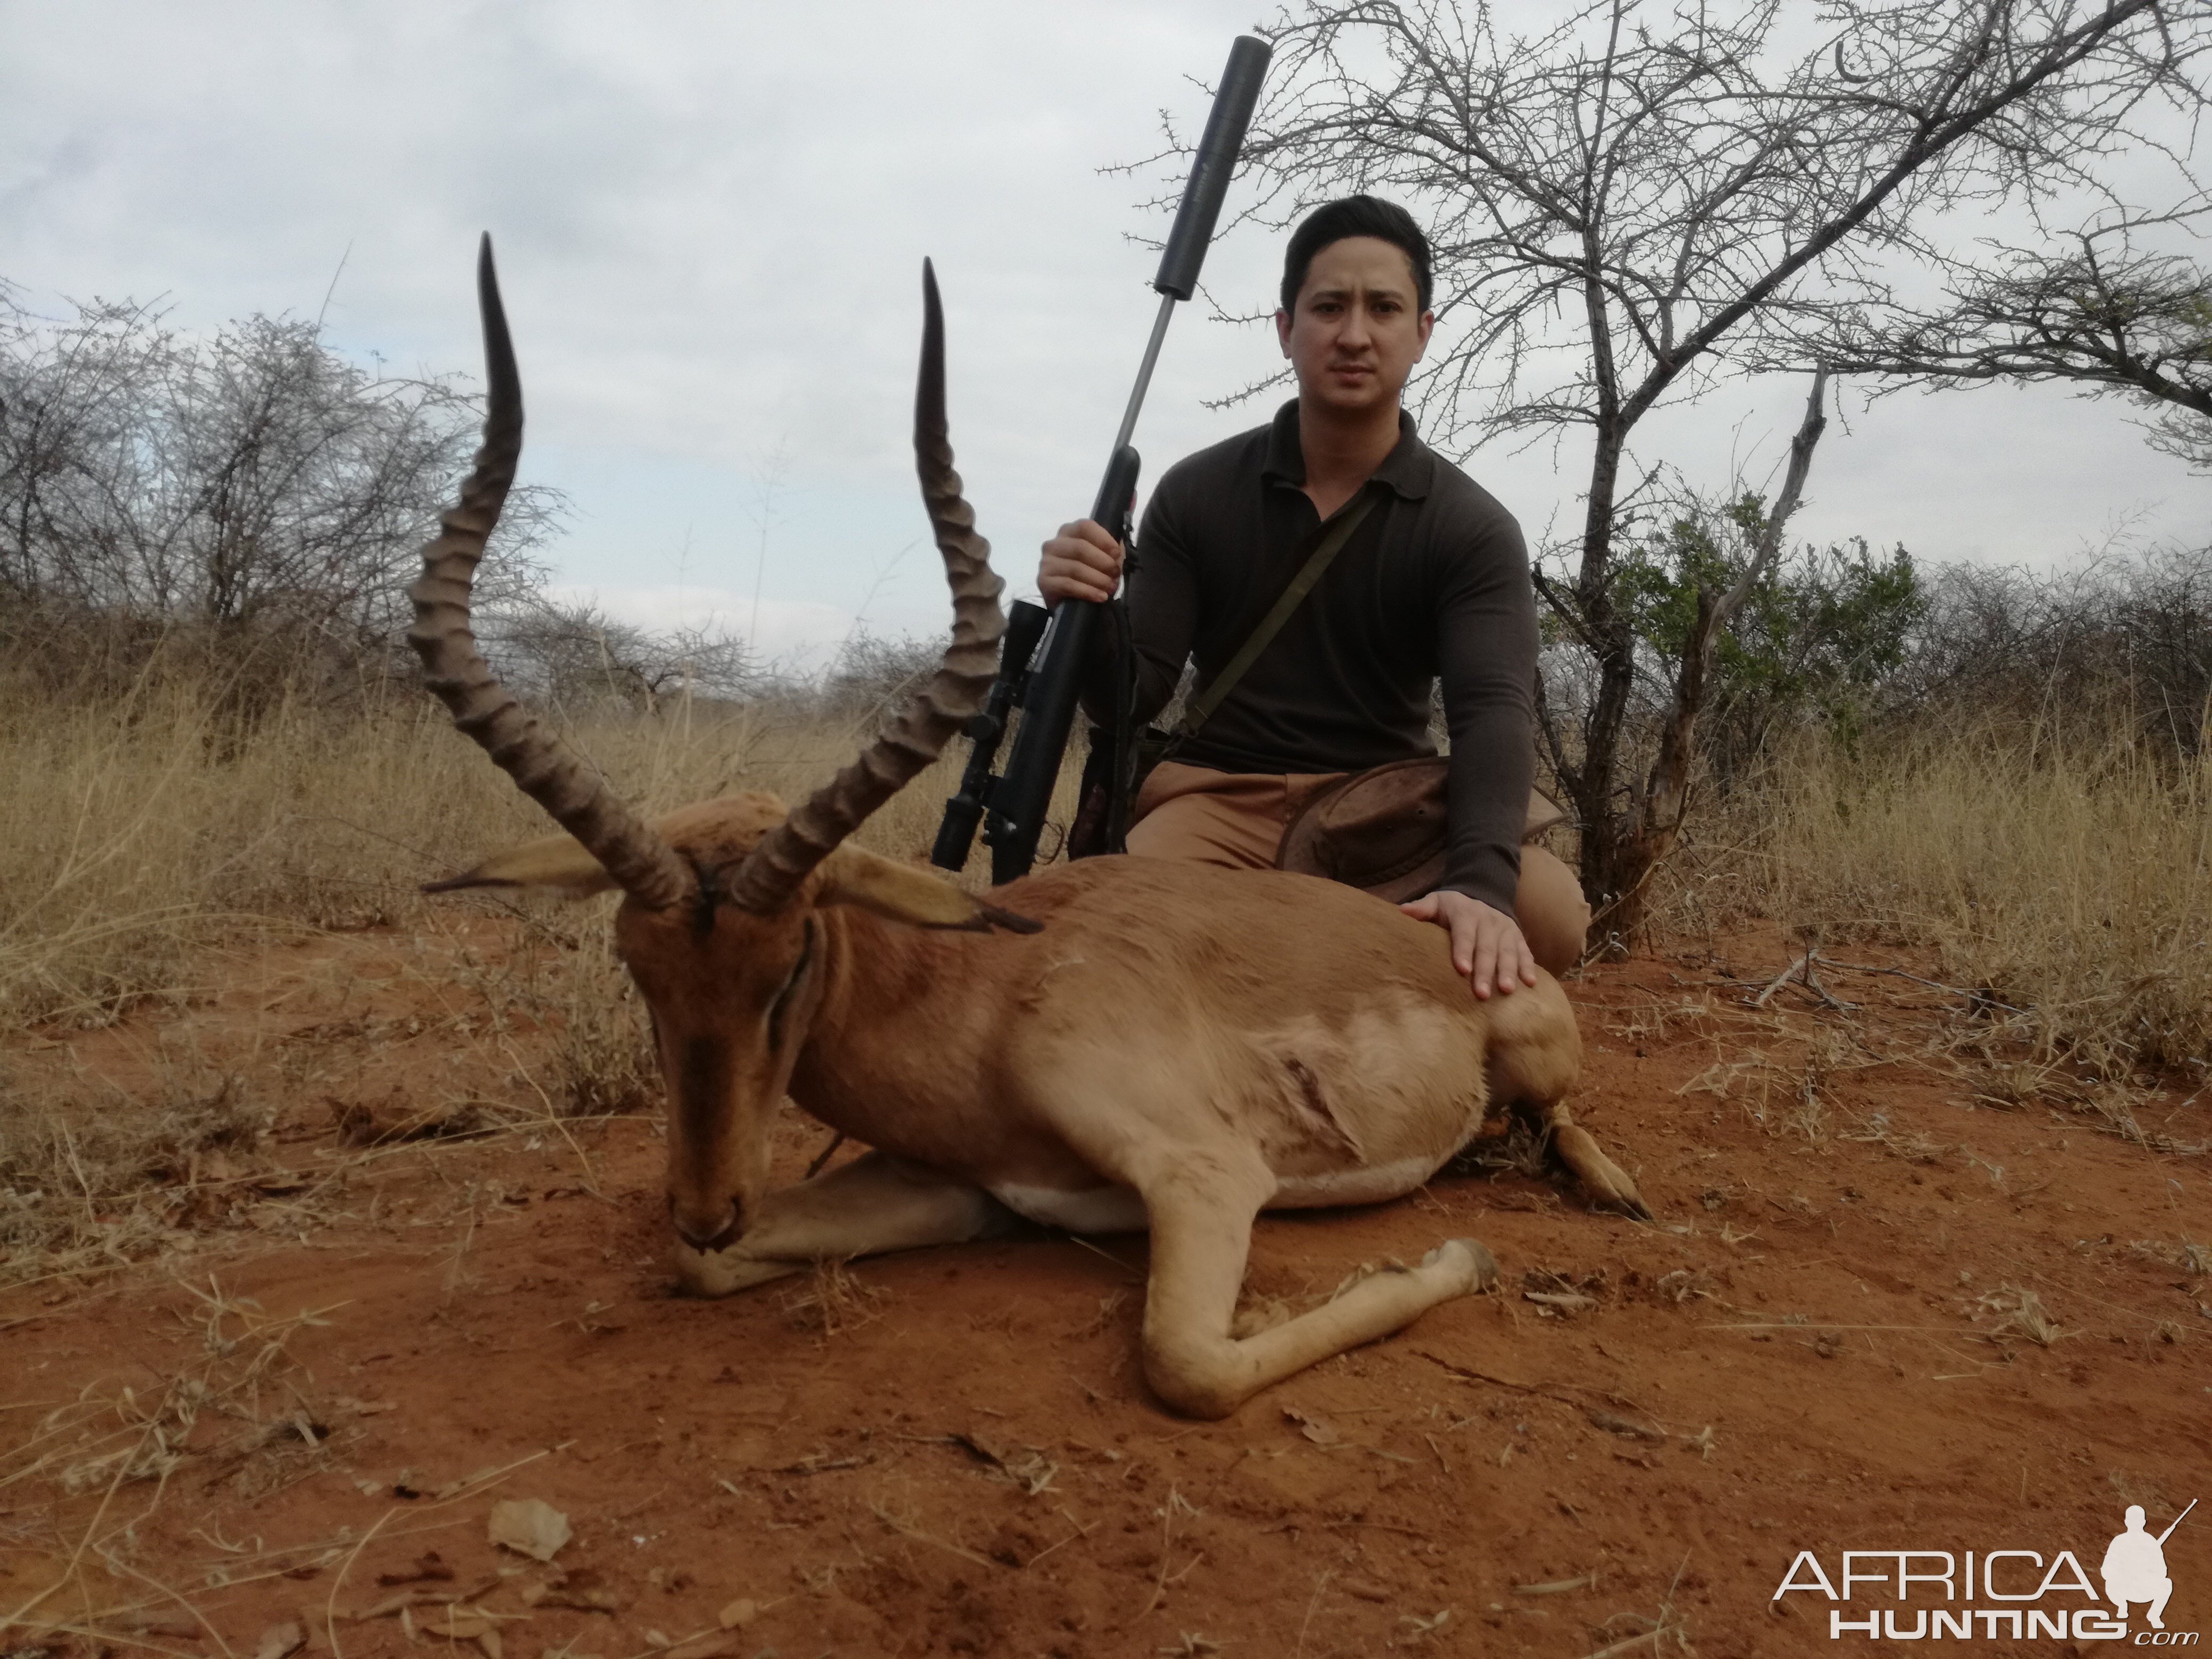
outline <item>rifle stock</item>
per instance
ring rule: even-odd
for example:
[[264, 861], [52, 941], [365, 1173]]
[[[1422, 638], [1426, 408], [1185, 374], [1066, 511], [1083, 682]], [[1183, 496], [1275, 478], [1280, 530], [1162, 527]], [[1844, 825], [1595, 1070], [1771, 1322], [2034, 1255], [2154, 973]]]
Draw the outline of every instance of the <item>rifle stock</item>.
[[[1085, 669], [1091, 661], [1103, 605], [1068, 599], [1055, 606], [1043, 646], [1043, 659], [1036, 665], [1006, 773], [993, 792], [993, 809], [984, 836], [993, 850], [993, 884], [1000, 884], [1029, 873], [1077, 711]], [[1137, 450], [1125, 444], [1115, 451], [1096, 499], [1091, 517], [1126, 547], [1139, 462]]]

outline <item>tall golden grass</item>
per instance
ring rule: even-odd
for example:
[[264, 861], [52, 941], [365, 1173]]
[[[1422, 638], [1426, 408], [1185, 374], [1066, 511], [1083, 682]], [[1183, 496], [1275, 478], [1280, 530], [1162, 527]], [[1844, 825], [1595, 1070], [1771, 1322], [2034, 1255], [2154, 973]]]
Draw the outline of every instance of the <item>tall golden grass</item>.
[[[415, 889], [504, 844], [548, 832], [550, 826], [428, 699], [395, 698], [366, 713], [281, 702], [243, 726], [202, 677], [155, 672], [126, 693], [88, 702], [54, 698], [28, 683], [0, 684], [0, 1030], [45, 1020], [98, 1021], [139, 1000], [188, 986], [203, 945], [273, 930], [407, 923], [422, 902]], [[851, 758], [868, 734], [869, 721], [675, 704], [657, 720], [606, 715], [562, 729], [633, 802], [649, 813], [738, 788], [764, 788], [796, 799]], [[927, 851], [956, 762], [947, 759], [869, 822], [859, 839], [902, 858]]]
[[[107, 1018], [137, 1000], [191, 988], [209, 944], [274, 931], [380, 923], [404, 928], [422, 914], [416, 886], [505, 843], [546, 832], [545, 821], [428, 700], [398, 696], [349, 713], [283, 702], [242, 726], [198, 673], [155, 669], [129, 691], [82, 702], [0, 679], [0, 1029]], [[2045, 728], [1928, 720], [1910, 734], [1844, 748], [1812, 739], [1780, 755], [1756, 789], [1739, 792], [1704, 828], [1730, 887], [1785, 924], [1905, 940], [1937, 951], [1951, 980], [2025, 1012], [2038, 1041], [2105, 1071], [2212, 1060], [2212, 760], [2185, 765], [2105, 735], [2126, 726], [2086, 720], [2059, 738]], [[874, 723], [794, 707], [734, 709], [674, 703], [653, 719], [611, 714], [562, 728], [631, 800], [650, 812], [737, 788], [766, 788], [794, 799], [851, 758]], [[926, 774], [865, 827], [864, 842], [900, 858], [926, 855], [961, 755]]]
[[1985, 720], [1934, 720], [1853, 754], [1827, 741], [1808, 742], [1780, 756], [1763, 788], [1737, 808], [1739, 836], [1766, 867], [1765, 903], [1778, 919], [1833, 937], [1873, 933], [1934, 947], [1951, 982], [1982, 990], [2018, 1011], [2045, 1052], [2065, 1054], [2101, 1073], [2212, 1062], [2212, 744], [2191, 763], [2125, 738], [2130, 721], [2091, 717], [2064, 729]]

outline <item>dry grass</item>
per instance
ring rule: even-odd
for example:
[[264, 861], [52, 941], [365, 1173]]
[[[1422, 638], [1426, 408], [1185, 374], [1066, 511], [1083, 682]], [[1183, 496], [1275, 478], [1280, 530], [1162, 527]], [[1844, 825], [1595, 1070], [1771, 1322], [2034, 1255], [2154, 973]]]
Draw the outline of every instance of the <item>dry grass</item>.
[[[0, 1284], [84, 1273], [147, 1258], [234, 1217], [270, 1164], [275, 1099], [325, 1099], [339, 1115], [340, 1145], [356, 1152], [401, 1141], [544, 1127], [653, 1107], [661, 1092], [641, 1007], [611, 948], [608, 900], [579, 906], [477, 896], [425, 900], [418, 884], [551, 827], [428, 699], [392, 697], [343, 711], [282, 703], [241, 725], [201, 671], [155, 661], [132, 688], [106, 701], [66, 702], [0, 674], [0, 1034], [27, 1035], [42, 1063], [0, 1067]], [[226, 967], [272, 937], [380, 927], [435, 945], [421, 969], [475, 994], [440, 1019], [485, 1060], [472, 1075], [369, 1091], [347, 1080], [420, 1028], [342, 1019], [283, 1049], [274, 1083], [243, 1060], [157, 1055], [125, 1088], [80, 1074], [58, 1080], [41, 1038], [111, 1022], [145, 1001], [198, 1002], [222, 991]], [[648, 813], [745, 787], [799, 799], [859, 752], [875, 716], [840, 717], [831, 709], [695, 708], [676, 702], [652, 720], [611, 713], [563, 732]], [[965, 746], [872, 817], [858, 840], [893, 857], [925, 857]], [[504, 915], [503, 946], [480, 951], [468, 931], [470, 910]]]
[[[635, 1111], [659, 1097], [639, 1006], [610, 947], [602, 906], [526, 908], [489, 897], [423, 900], [417, 884], [548, 826], [429, 701], [395, 696], [346, 711], [279, 703], [246, 726], [223, 714], [220, 688], [155, 665], [130, 690], [100, 701], [57, 702], [0, 674], [0, 1033], [108, 1022], [142, 1000], [192, 995], [222, 971], [214, 949], [307, 930], [381, 926], [427, 939], [474, 908], [508, 911], [523, 948], [441, 955], [441, 981], [458, 959], [481, 979], [465, 1033], [501, 1054], [513, 1098], [486, 1099], [487, 1078], [401, 1104], [444, 1133]], [[1725, 922], [1759, 909], [1826, 951], [1865, 936], [1932, 947], [1946, 981], [1982, 994], [1953, 1039], [1985, 1050], [1976, 1091], [1990, 1105], [2061, 1098], [2142, 1145], [2167, 1146], [2165, 1129], [2137, 1123], [2131, 1076], [2149, 1066], [2212, 1066], [2212, 762], [2179, 773], [2125, 745], [1933, 725], [1913, 739], [1857, 755], [1808, 744], [1706, 819], [1666, 876], [1676, 925]], [[144, 1258], [183, 1233], [219, 1223], [264, 1164], [270, 1113], [223, 1064], [161, 1064], [127, 1102], [108, 1085], [14, 1087], [0, 1068], [0, 1247], [21, 1278]], [[653, 719], [609, 714], [564, 729], [647, 811], [749, 787], [799, 798], [855, 753], [873, 719], [792, 708], [674, 704]], [[1740, 1048], [1686, 1088], [1735, 1097], [1777, 1135], [1876, 1134], [1828, 1109], [1828, 1079], [1867, 1060], [1841, 1049], [1782, 1060]], [[924, 856], [962, 757], [956, 753], [871, 819], [860, 839], [894, 857]], [[1715, 1013], [1709, 998], [1638, 1009], [1619, 1034], [1661, 1041], [1705, 1031]], [[1540, 1169], [1541, 1146], [1526, 1133], [1477, 1149], [1478, 1164]], [[303, 1072], [297, 1093], [326, 1086]]]
[[0, 1285], [142, 1258], [182, 1232], [216, 1222], [244, 1196], [240, 1177], [264, 1161], [263, 1140], [273, 1115], [240, 1076], [179, 1066], [158, 1067], [150, 1097], [128, 1101], [91, 1088], [61, 1097], [42, 1093], [36, 1101], [0, 1074]]
[[[661, 1087], [642, 1001], [613, 950], [610, 900], [580, 905], [521, 907], [524, 943], [485, 959], [468, 958], [463, 970], [500, 1028], [495, 1037], [532, 1097], [512, 1103], [524, 1117], [538, 1119], [617, 1115], [651, 1107], [659, 1100]], [[526, 1030], [550, 1032], [550, 1043], [522, 1046], [514, 1036]], [[492, 1115], [513, 1120], [515, 1111]]]
[[2045, 1348], [2069, 1334], [2057, 1323], [2033, 1290], [2007, 1285], [1978, 1298], [1975, 1317], [1986, 1314], [1996, 1319], [1987, 1334], [1994, 1340], [2017, 1334]]
[[864, 1281], [849, 1272], [844, 1261], [833, 1259], [819, 1261], [803, 1286], [785, 1293], [782, 1306], [793, 1328], [826, 1340], [875, 1322], [883, 1316], [890, 1296], [889, 1290]]
[[1790, 927], [1818, 929], [1832, 943], [1855, 938], [1926, 945], [1939, 953], [1943, 979], [2025, 1014], [2019, 1024], [2043, 1059], [2057, 1055], [2114, 1079], [2144, 1067], [2212, 1066], [2212, 749], [2193, 767], [2177, 767], [2090, 728], [2059, 742], [2041, 732], [1934, 723], [1923, 732], [1856, 758], [1827, 744], [1808, 744], [1784, 758], [1761, 791], [1742, 794], [1706, 827], [1710, 868], [1691, 860], [1675, 892], [1677, 919], [1694, 914], [1699, 887], [1728, 886]]
[[[398, 698], [372, 714], [279, 706], [243, 731], [220, 714], [215, 687], [151, 672], [131, 694], [92, 706], [54, 702], [21, 682], [0, 684], [0, 1030], [48, 1020], [90, 1024], [179, 987], [198, 946], [270, 929], [410, 924], [419, 914], [416, 886], [502, 844], [546, 832], [542, 817], [427, 699]], [[654, 720], [608, 716], [566, 733], [647, 811], [746, 787], [800, 795], [850, 758], [867, 735], [865, 721], [676, 705]], [[949, 760], [889, 805], [861, 831], [863, 842], [899, 857], [926, 854], [953, 777]]]
[[[220, 1487], [234, 1498], [253, 1501], [331, 1469], [332, 1448], [358, 1441], [358, 1423], [389, 1407], [325, 1392], [288, 1346], [302, 1330], [330, 1325], [345, 1301], [274, 1316], [252, 1297], [232, 1294], [212, 1275], [175, 1281], [185, 1301], [173, 1313], [199, 1340], [198, 1355], [179, 1359], [157, 1389], [143, 1393], [118, 1379], [94, 1383], [40, 1417], [21, 1443], [0, 1452], [0, 1488], [40, 1523], [20, 1529], [0, 1626], [30, 1643], [19, 1652], [183, 1651], [164, 1641], [204, 1641], [233, 1652], [185, 1588], [220, 1591], [284, 1575], [300, 1577], [349, 1561], [368, 1540], [346, 1529], [315, 1543], [267, 1549], [224, 1542], [218, 1530], [195, 1530], [214, 1550], [199, 1572], [158, 1577], [147, 1559], [142, 1529], [170, 1495], [188, 1481], [199, 1504]], [[473, 1496], [507, 1471], [495, 1470], [435, 1494], [438, 1508], [459, 1488]]]

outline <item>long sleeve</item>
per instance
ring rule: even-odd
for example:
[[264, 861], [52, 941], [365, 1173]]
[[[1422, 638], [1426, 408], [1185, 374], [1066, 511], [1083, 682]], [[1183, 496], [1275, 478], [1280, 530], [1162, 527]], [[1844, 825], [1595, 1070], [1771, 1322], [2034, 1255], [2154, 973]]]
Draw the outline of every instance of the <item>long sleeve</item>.
[[[1382, 497], [1299, 606], [1176, 758], [1229, 773], [1350, 773], [1435, 753], [1429, 726], [1432, 690], [1440, 679], [1451, 744], [1446, 885], [1513, 915], [1523, 824], [1534, 766], [1533, 712], [1537, 629], [1527, 554], [1518, 526], [1502, 504], [1424, 446], [1402, 415], [1401, 441], [1365, 487]], [[1145, 512], [1127, 596], [1137, 656], [1136, 714], [1150, 720], [1171, 700], [1188, 660], [1210, 686], [1304, 563], [1323, 526], [1304, 484], [1297, 404], [1288, 404], [1271, 423], [1182, 459], [1163, 475]], [[1110, 640], [1086, 672], [1085, 705], [1095, 719], [1112, 712], [1115, 665]]]
[[1520, 839], [1534, 775], [1533, 704], [1538, 633], [1525, 546], [1511, 520], [1502, 515], [1484, 534], [1482, 544], [1460, 561], [1441, 598], [1437, 651], [1445, 715], [1451, 744], [1448, 785], [1449, 839], [1443, 887], [1468, 894], [1511, 915], [1518, 881]]

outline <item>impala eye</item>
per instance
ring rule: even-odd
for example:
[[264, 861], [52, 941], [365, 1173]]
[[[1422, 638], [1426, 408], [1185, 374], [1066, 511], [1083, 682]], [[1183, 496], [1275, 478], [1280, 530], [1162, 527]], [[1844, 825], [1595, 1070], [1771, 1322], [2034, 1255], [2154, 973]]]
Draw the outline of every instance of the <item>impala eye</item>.
[[767, 1014], [769, 1045], [773, 1051], [781, 1046], [784, 1016], [811, 963], [816, 943], [816, 921], [810, 915], [805, 921], [802, 951], [796, 963], [773, 1000]]

